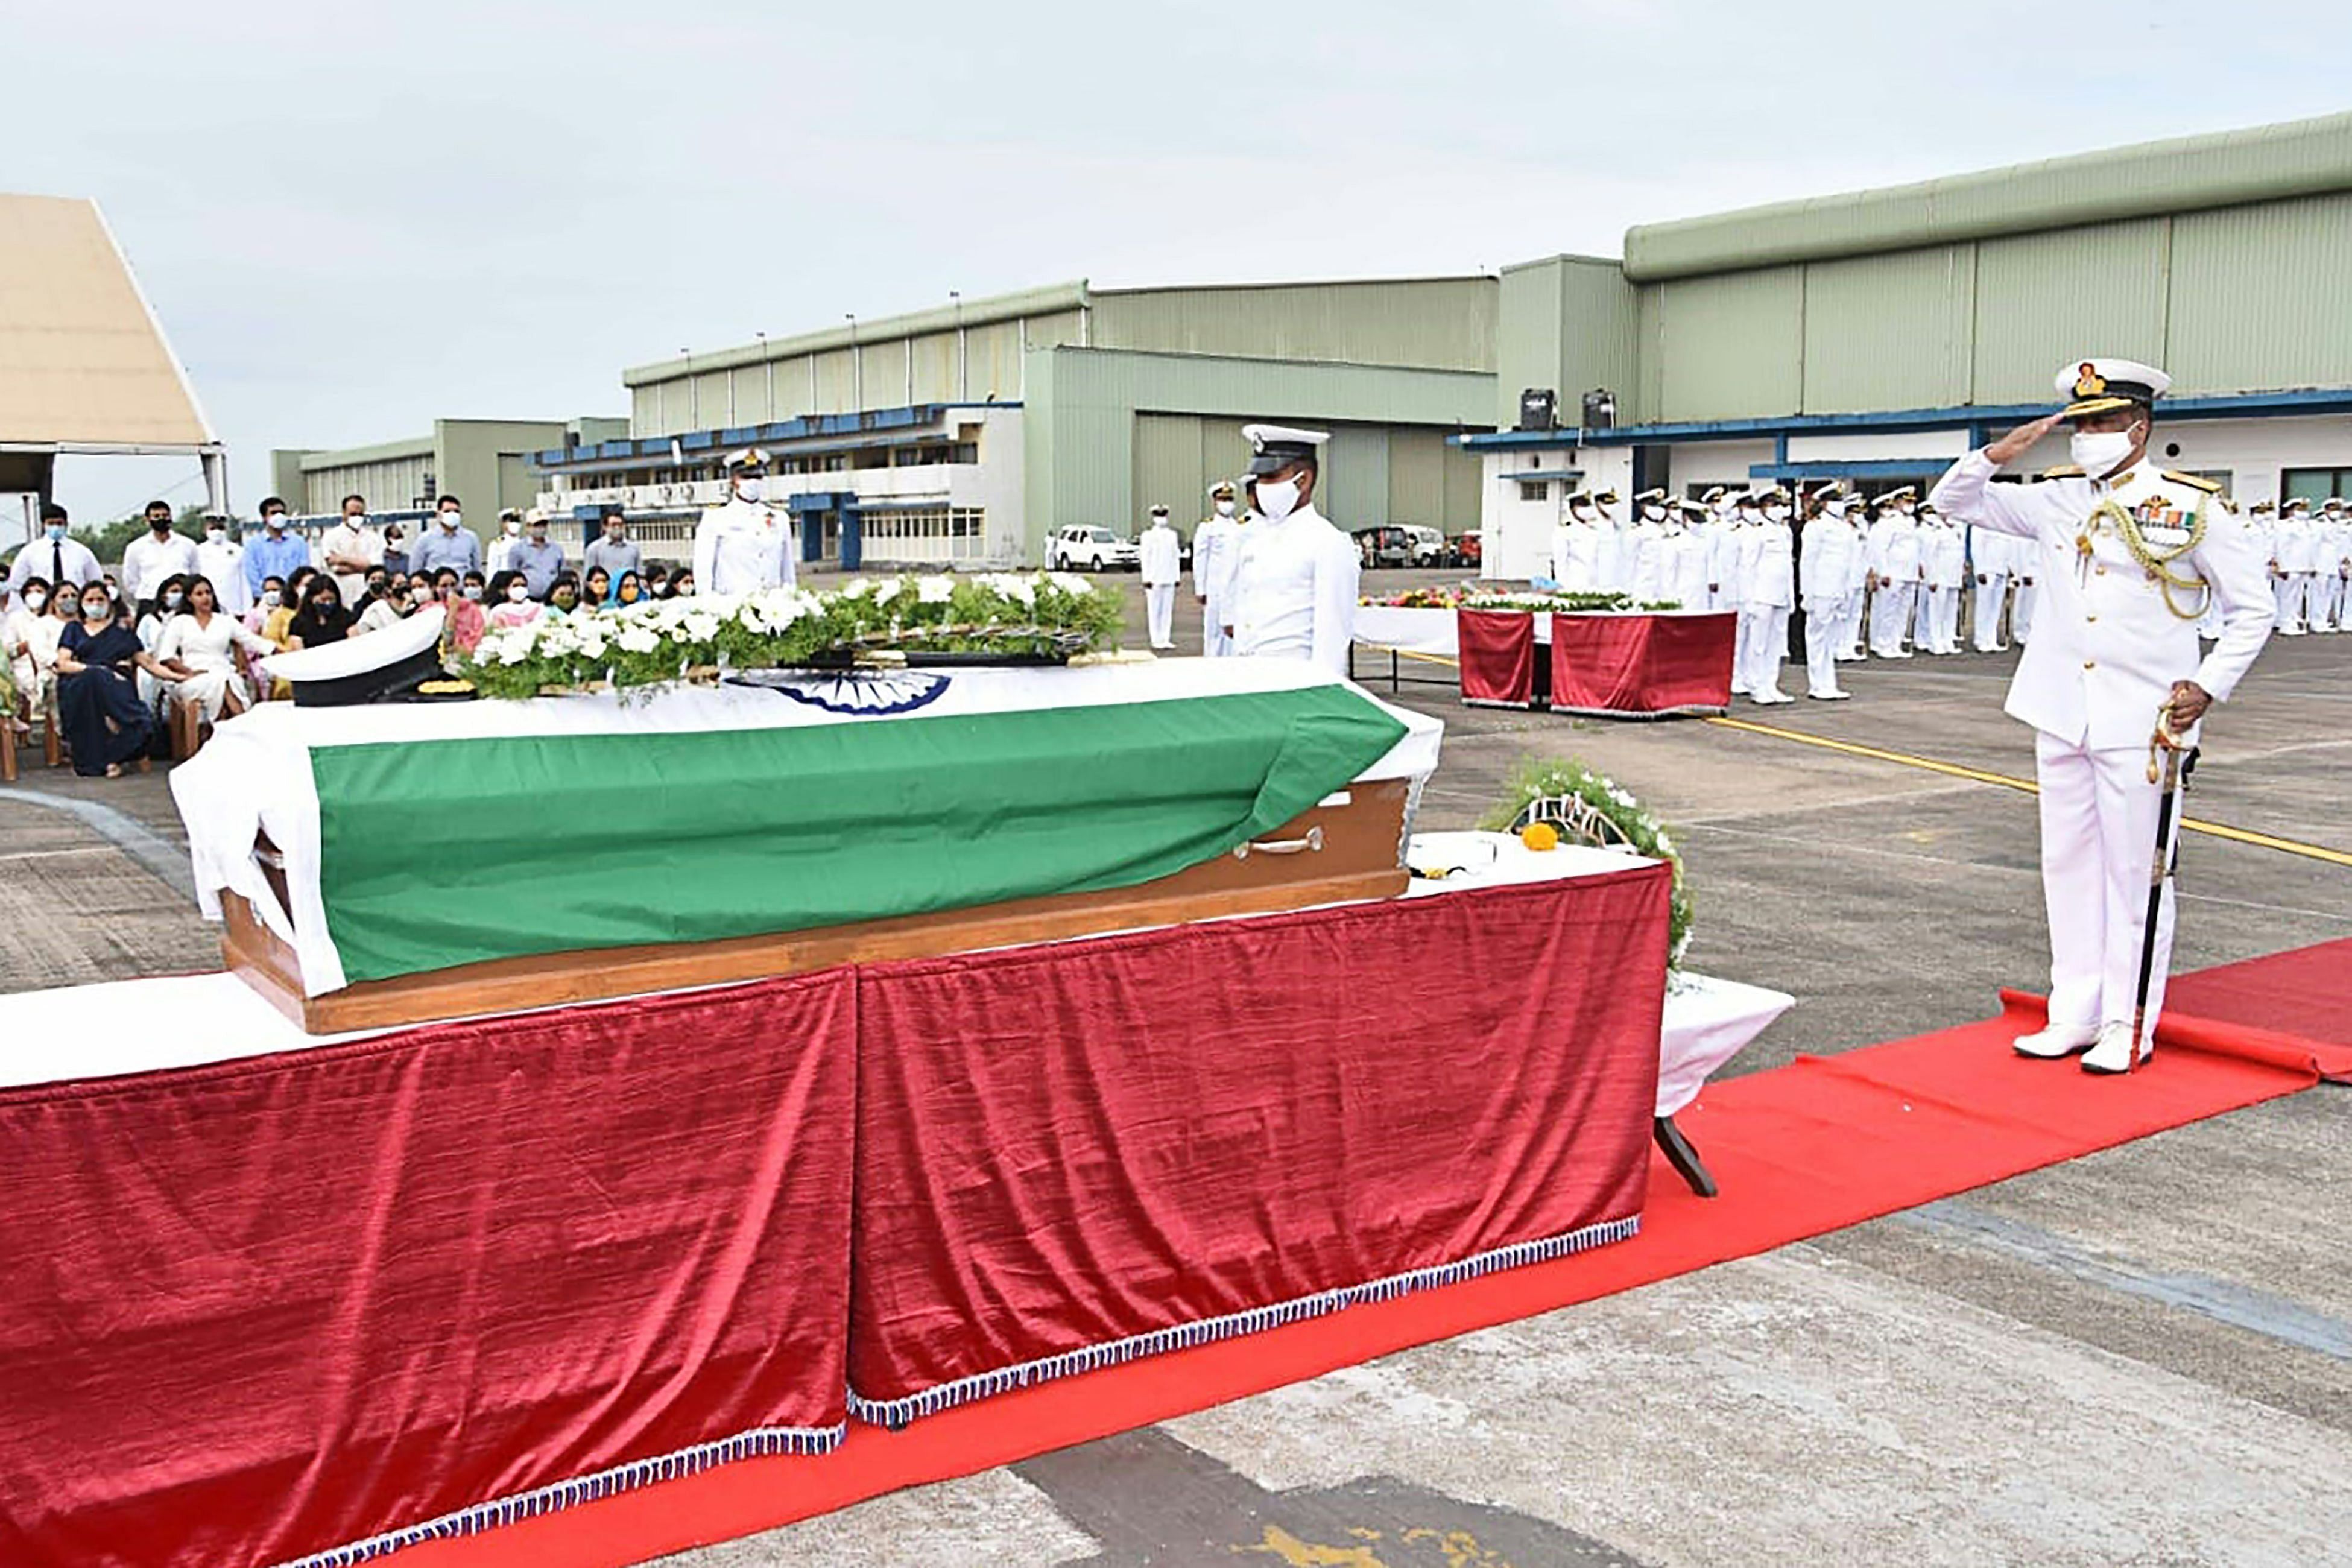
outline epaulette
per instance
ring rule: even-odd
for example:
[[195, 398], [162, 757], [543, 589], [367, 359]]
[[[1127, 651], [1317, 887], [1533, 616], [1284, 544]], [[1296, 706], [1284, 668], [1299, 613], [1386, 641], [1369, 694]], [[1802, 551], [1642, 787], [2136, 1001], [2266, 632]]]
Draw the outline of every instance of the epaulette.
[[2042, 471], [2040, 477], [2046, 479], [2079, 477], [2084, 477], [2084, 470], [2078, 466], [2069, 465], [2063, 465], [2047, 468]]
[[2223, 487], [2218, 482], [2197, 475], [2171, 470], [2162, 470], [2162, 477], [2168, 480], [2188, 485], [2210, 493], [2220, 494]]

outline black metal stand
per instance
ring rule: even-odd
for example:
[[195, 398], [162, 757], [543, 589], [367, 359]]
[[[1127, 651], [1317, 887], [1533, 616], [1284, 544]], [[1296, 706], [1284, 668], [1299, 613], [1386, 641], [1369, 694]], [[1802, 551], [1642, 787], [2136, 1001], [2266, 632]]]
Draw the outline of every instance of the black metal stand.
[[1696, 1149], [1670, 1117], [1656, 1117], [1654, 1123], [1654, 1138], [1670, 1164], [1696, 1194], [1703, 1198], [1711, 1198], [1718, 1194], [1718, 1185], [1704, 1164]]

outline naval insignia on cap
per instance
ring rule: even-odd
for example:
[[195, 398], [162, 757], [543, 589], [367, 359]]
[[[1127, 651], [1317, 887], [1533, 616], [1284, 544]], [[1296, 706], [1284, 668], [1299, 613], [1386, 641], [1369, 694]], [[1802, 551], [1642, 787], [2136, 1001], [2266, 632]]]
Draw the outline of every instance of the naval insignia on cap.
[[731, 471], [747, 471], [753, 468], [764, 469], [769, 465], [770, 456], [766, 450], [755, 446], [740, 450], [724, 458], [726, 468]]
[[2079, 360], [2060, 370], [2053, 380], [2056, 390], [2070, 401], [2062, 413], [2067, 417], [2076, 417], [2134, 405], [2150, 405], [2168, 389], [2172, 378], [2164, 371], [2138, 362], [2102, 356]]
[[1319, 448], [1330, 439], [1328, 432], [1261, 424], [1244, 425], [1241, 434], [1252, 443], [1254, 457], [1247, 472], [1254, 476], [1270, 475], [1302, 460], [1319, 464]]

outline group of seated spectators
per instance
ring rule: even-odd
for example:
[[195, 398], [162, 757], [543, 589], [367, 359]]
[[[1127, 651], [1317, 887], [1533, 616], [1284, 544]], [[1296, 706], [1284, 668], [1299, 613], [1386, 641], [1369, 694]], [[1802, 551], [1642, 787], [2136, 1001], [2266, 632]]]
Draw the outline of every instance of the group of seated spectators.
[[264, 577], [254, 606], [241, 618], [224, 613], [216, 586], [201, 574], [174, 574], [159, 581], [152, 598], [128, 604], [110, 579], [58, 587], [37, 574], [24, 579], [0, 619], [0, 710], [21, 735], [54, 699], [57, 721], [78, 774], [115, 777], [153, 745], [172, 702], [194, 703], [204, 724], [243, 711], [257, 699], [287, 696], [283, 681], [271, 683], [257, 660], [277, 652], [320, 646], [376, 631], [437, 602], [447, 610], [446, 643], [459, 655], [472, 652], [488, 628], [693, 594], [692, 571], [659, 566], [613, 574], [601, 565], [558, 571], [536, 597], [521, 571], [459, 571], [447, 565], [413, 572], [379, 565], [368, 567], [357, 602], [349, 604], [335, 574], [306, 565]]

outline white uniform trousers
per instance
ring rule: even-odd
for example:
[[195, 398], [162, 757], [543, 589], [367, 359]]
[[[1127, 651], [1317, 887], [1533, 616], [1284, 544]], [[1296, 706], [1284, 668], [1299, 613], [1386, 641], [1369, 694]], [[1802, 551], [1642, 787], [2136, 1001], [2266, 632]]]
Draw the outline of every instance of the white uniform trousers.
[[2328, 615], [2328, 628], [2336, 633], [2345, 630], [2347, 602], [2347, 580], [2342, 576], [2322, 574], [2320, 581], [2324, 588]]
[[1148, 584], [1145, 587], [1149, 640], [1150, 647], [1157, 649], [1172, 648], [1172, 616], [1177, 584]]
[[1733, 688], [1767, 705], [1790, 700], [1778, 687], [1788, 645], [1789, 606], [1751, 605], [1740, 609], [1738, 629], [1743, 637], [1744, 656], [1736, 654], [1735, 670], [1739, 676]]
[[1958, 589], [1923, 584], [1917, 589], [1915, 616], [1914, 647], [1917, 651], [1937, 655], [1956, 652], [1957, 648], [1951, 638], [1957, 621]]
[[2318, 575], [2315, 573], [2297, 574], [2301, 587], [2298, 601], [2299, 619], [2306, 631], [2324, 630], [2325, 611]]
[[2017, 584], [2011, 609], [2011, 634], [2013, 642], [2023, 643], [2030, 639], [2032, 617], [2038, 596], [2038, 584], [2032, 582], [2021, 582]]
[[[2129, 1021], [2133, 1016], [2161, 793], [2146, 780], [2147, 749], [2093, 751], [2037, 732], [2036, 742], [2042, 877], [2053, 954], [2048, 1018], [2054, 1025], [2090, 1026]], [[2151, 1037], [2165, 992], [2174, 927], [2174, 889], [2168, 880], [2160, 908], [2143, 1039]], [[2171, 830], [2178, 843], [2178, 814]]]
[[1869, 652], [1883, 658], [1900, 657], [1905, 635], [1912, 617], [1918, 584], [1915, 583], [1883, 584], [1873, 596], [1869, 644]]
[[1203, 657], [1224, 658], [1233, 656], [1233, 644], [1225, 630], [1225, 623], [1230, 613], [1226, 605], [1215, 599], [1208, 599], [1203, 607]]
[[2274, 606], [2273, 630], [2285, 635], [2301, 635], [2302, 574], [2287, 573], [2273, 581]]
[[1849, 598], [1829, 600], [1813, 599], [1807, 602], [1804, 636], [1809, 695], [1817, 698], [1830, 697], [1841, 694], [1834, 665], [1848, 624]]
[[1729, 605], [1735, 616], [1735, 648], [1730, 691], [1736, 695], [1749, 694], [1751, 670], [1751, 619], [1748, 608], [1743, 605]]
[[2000, 620], [2008, 591], [2007, 574], [1987, 574], [1988, 581], [1974, 587], [1972, 606], [1973, 645], [1979, 652], [1996, 652], [2003, 646], [2000, 641]]
[[1864, 658], [1863, 630], [1866, 603], [1865, 591], [1857, 585], [1843, 601], [1842, 619], [1833, 640], [1836, 660], [1843, 662], [1859, 662]]

